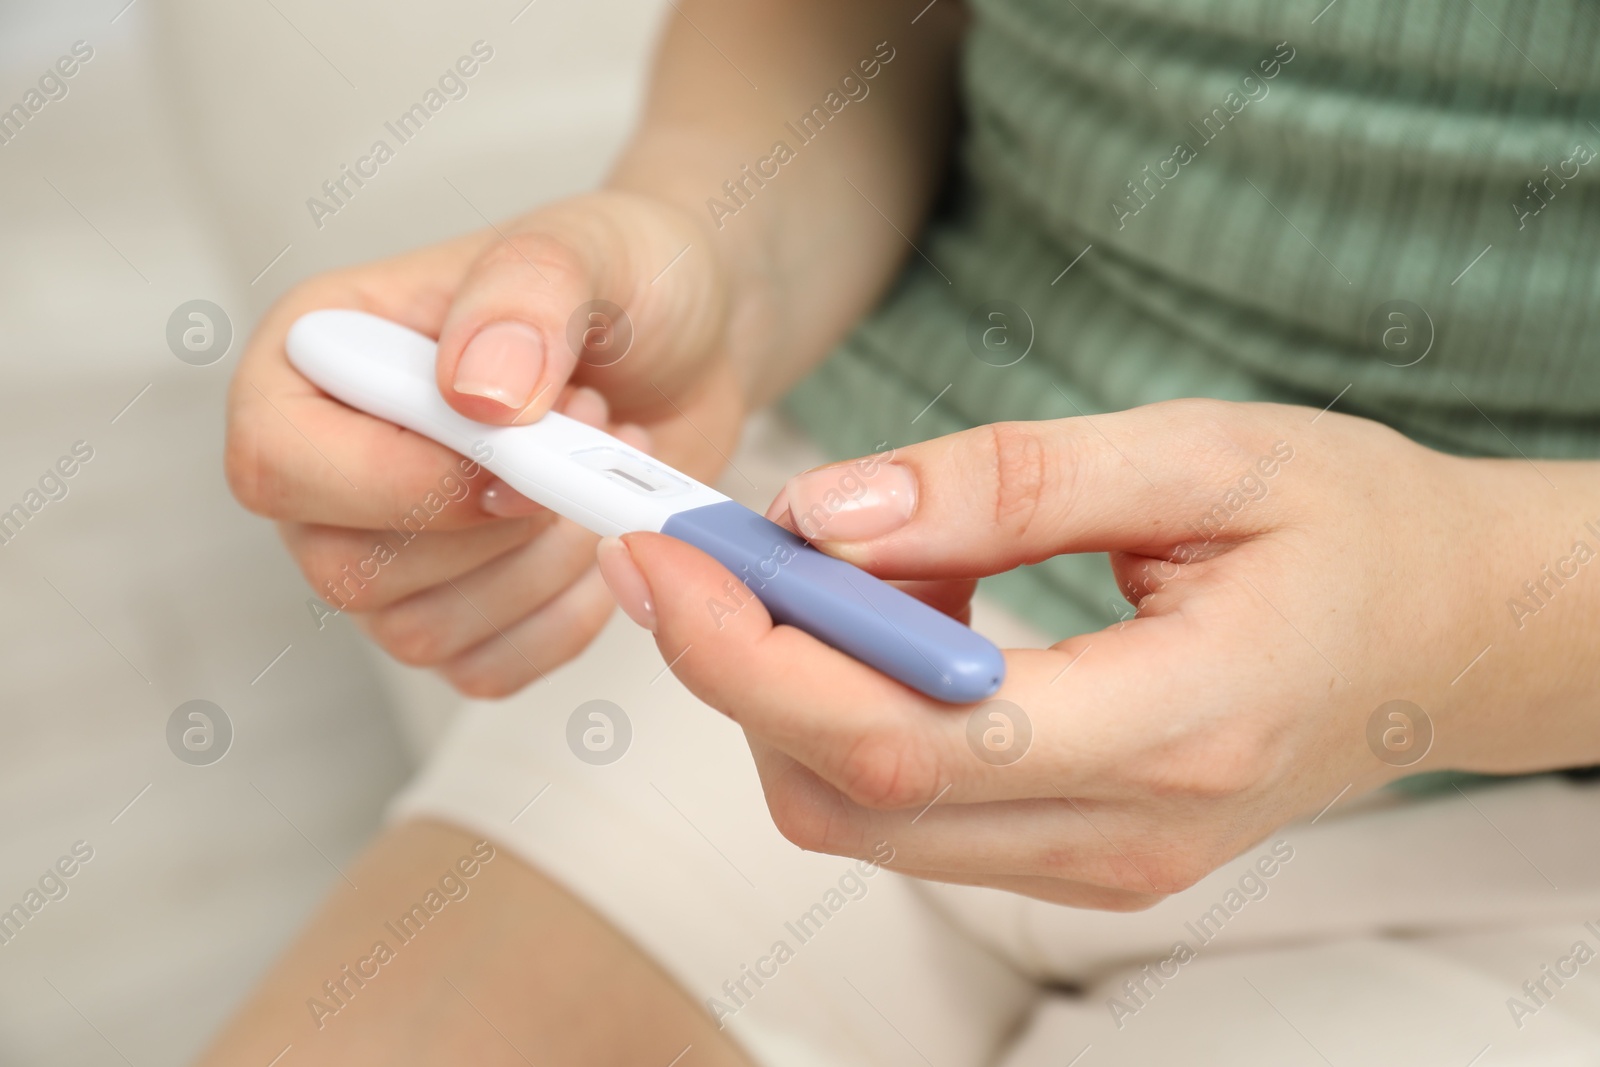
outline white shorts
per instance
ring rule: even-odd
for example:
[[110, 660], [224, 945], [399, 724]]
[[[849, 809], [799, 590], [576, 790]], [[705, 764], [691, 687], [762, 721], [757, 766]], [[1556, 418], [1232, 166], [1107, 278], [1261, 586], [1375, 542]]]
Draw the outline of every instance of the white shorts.
[[[1600, 1063], [1600, 789], [1545, 776], [1419, 799], [1388, 792], [1335, 805], [1313, 823], [1293, 824], [1194, 887], [1141, 914], [1078, 911], [989, 890], [925, 884], [849, 860], [799, 851], [773, 829], [741, 730], [690, 695], [664, 667], [650, 637], [619, 614], [582, 657], [511, 700], [463, 706], [417, 779], [393, 804], [391, 817], [446, 820], [493, 839], [583, 899], [656, 959], [763, 1067], [910, 1067], [1184, 1065], [1401, 1064], [1493, 1067]], [[1043, 646], [1047, 639], [980, 597], [977, 626], [1004, 644]], [[740, 470], [794, 470], [816, 461], [789, 443], [776, 450], [740, 452]]]

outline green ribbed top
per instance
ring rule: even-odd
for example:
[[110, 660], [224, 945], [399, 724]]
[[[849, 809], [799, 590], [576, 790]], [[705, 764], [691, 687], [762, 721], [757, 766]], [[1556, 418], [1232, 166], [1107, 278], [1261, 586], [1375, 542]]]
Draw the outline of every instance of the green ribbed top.
[[[1375, 418], [1428, 445], [1461, 454], [1600, 457], [1600, 8], [1590, 0], [1064, 0], [976, 0], [961, 73], [968, 123], [954, 187], [888, 299], [788, 401], [792, 414], [840, 458], [996, 421], [1103, 413], [1163, 399], [1197, 396], [1310, 404]], [[990, 581], [991, 590], [1057, 637], [1098, 628], [1128, 612], [1102, 557], [1061, 557]], [[1018, 317], [975, 355], [967, 328], [974, 311], [997, 299], [1021, 307], [1032, 326], [1032, 348], [1012, 366], [1030, 327]]]

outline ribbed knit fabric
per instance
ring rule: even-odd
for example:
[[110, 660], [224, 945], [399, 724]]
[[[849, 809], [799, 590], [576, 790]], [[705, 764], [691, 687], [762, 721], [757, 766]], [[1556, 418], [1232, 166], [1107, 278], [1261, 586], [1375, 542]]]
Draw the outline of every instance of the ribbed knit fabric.
[[[825, 447], [842, 458], [1000, 420], [1057, 418], [1188, 396], [1300, 403], [1375, 418], [1430, 446], [1467, 455], [1600, 456], [1600, 6], [1586, 0], [1100, 0], [975, 0], [962, 73], [968, 124], [954, 188], [889, 298], [820, 370], [793, 391], [788, 407]], [[1102, 627], [1127, 610], [1101, 557], [1062, 557], [992, 581], [990, 588], [1032, 621], [1061, 636]], [[977, 308], [996, 299], [1019, 305], [1032, 325], [1033, 345], [1018, 363], [1027, 322], [1000, 320], [1012, 345], [975, 356], [968, 324]]]

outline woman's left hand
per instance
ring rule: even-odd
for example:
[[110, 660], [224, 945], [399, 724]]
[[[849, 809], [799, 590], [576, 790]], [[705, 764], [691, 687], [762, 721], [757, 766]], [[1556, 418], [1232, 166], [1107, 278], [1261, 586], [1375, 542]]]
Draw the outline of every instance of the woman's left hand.
[[[1117, 910], [1142, 908], [1192, 884], [1287, 822], [1405, 774], [1445, 767], [1502, 773], [1600, 762], [1600, 721], [1592, 710], [1599, 569], [1574, 543], [1600, 544], [1595, 465], [1466, 460], [1430, 451], [1371, 421], [1287, 406], [1178, 401], [1092, 418], [992, 425], [796, 477], [772, 512], [815, 543], [961, 617], [976, 579], [1066, 553], [1109, 552], [1120, 586], [1138, 613], [1122, 623], [1039, 650], [1008, 650], [1006, 684], [990, 703], [960, 708], [929, 700], [771, 617], [748, 592], [730, 602], [731, 574], [697, 550], [661, 535], [633, 534], [602, 547], [602, 570], [630, 614], [654, 628], [661, 651], [690, 690], [745, 728], [778, 829], [802, 848], [862, 857], [884, 840], [894, 847], [893, 868], [928, 879], [999, 887], [1064, 904]], [[1528, 601], [1522, 583], [1568, 573], [1562, 585]]]

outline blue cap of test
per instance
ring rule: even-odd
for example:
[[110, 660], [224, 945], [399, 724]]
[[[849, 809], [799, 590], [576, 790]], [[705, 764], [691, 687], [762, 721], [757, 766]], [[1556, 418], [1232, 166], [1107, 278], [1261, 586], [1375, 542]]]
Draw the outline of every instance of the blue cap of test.
[[1005, 661], [999, 648], [975, 631], [897, 588], [848, 563], [822, 553], [791, 532], [732, 500], [676, 512], [659, 531], [700, 548], [734, 573], [760, 599], [776, 622], [792, 625], [929, 697], [951, 703], [975, 703], [994, 695], [1004, 679]]

